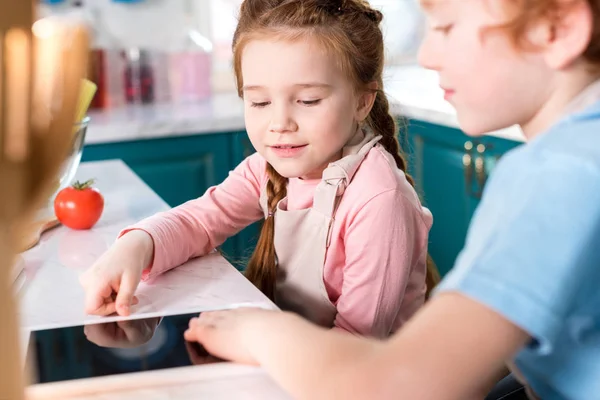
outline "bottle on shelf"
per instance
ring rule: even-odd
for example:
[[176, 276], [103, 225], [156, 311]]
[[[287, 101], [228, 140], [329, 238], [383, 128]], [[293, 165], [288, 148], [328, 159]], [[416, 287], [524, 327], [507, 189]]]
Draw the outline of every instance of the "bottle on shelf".
[[125, 95], [127, 103], [132, 104], [146, 104], [153, 103], [155, 99], [154, 86], [154, 74], [151, 62], [151, 58], [148, 50], [133, 47], [123, 51], [122, 54], [125, 61], [124, 78]]
[[97, 92], [90, 105], [90, 109], [103, 109], [120, 106], [124, 104], [123, 80], [122, 73], [124, 64], [120, 54], [120, 47], [117, 40], [103, 22], [100, 12], [97, 8], [85, 7], [82, 1], [76, 1], [74, 5], [77, 7], [85, 8], [89, 16], [92, 39], [88, 64], [88, 78], [97, 85]]
[[185, 0], [185, 16], [186, 22], [182, 34], [178, 40], [172, 47], [173, 51], [169, 55], [169, 78], [172, 101], [176, 103], [185, 103], [201, 101], [210, 97], [212, 93], [211, 80], [213, 43], [196, 29], [193, 22], [194, 18], [193, 0]]

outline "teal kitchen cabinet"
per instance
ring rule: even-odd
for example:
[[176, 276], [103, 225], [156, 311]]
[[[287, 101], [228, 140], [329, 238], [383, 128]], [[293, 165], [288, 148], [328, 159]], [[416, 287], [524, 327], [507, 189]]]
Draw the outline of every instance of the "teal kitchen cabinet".
[[[82, 161], [91, 161], [113, 159], [121, 159], [162, 198], [173, 208], [189, 200], [202, 196], [208, 188], [223, 181], [227, 176], [251, 149], [242, 139], [247, 137], [245, 132], [228, 132], [215, 134], [203, 134], [187, 136], [85, 145]], [[220, 249], [238, 268], [242, 268], [245, 263], [246, 248], [252, 247], [256, 227], [247, 229], [226, 241]]]
[[[234, 257], [229, 257], [230, 262], [239, 269], [244, 269], [247, 262], [249, 260], [256, 245], [260, 232], [262, 220], [246, 228], [236, 235], [235, 252]], [[240, 164], [244, 159], [253, 154], [255, 150], [249, 140], [245, 131], [231, 135], [232, 141], [232, 154], [234, 166]]]
[[111, 159], [121, 159], [163, 199], [173, 207], [200, 196], [211, 186], [219, 183], [227, 176], [232, 164], [228, 135], [223, 134], [219, 135], [208, 134], [192, 136], [176, 137], [110, 143], [85, 145], [82, 161], [91, 161]]
[[434, 222], [430, 233], [429, 250], [442, 275], [446, 274], [452, 267], [459, 252], [463, 248], [468, 227], [474, 211], [479, 203], [486, 180], [498, 159], [507, 151], [520, 144], [516, 142], [492, 137], [472, 138], [456, 129], [415, 120], [411, 120], [401, 139], [409, 160], [409, 171], [415, 180], [416, 188], [424, 204], [432, 211]]

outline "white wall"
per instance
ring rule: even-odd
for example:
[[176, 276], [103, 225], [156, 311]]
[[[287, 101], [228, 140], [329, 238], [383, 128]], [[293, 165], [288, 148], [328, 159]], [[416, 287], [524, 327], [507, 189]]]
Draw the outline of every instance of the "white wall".
[[[145, 0], [139, 3], [128, 4], [114, 2], [110, 0], [82, 0], [84, 7], [83, 13], [87, 19], [94, 21], [96, 42], [100, 47], [142, 47], [157, 50], [174, 50], [181, 42], [186, 29], [186, 10], [191, 9], [193, 27], [212, 41], [214, 46], [213, 61], [213, 76], [214, 85], [217, 90], [233, 90], [230, 62], [231, 57], [230, 40], [235, 28], [237, 11], [242, 0]], [[414, 61], [423, 24], [422, 15], [418, 9], [417, 0], [371, 0], [371, 4], [384, 12], [383, 30], [387, 48], [387, 60], [394, 64]], [[55, 6], [41, 5], [40, 10], [42, 15], [62, 15], [72, 13], [74, 0], [67, 0], [62, 4]]]
[[[183, 34], [186, 26], [185, 11], [186, 0], [148, 0], [138, 3], [130, 4], [113, 2], [109, 0], [84, 0], [82, 14], [98, 28], [95, 32], [98, 43], [103, 46], [115, 44], [121, 47], [129, 47], [133, 46], [167, 50], [178, 43]], [[44, 5], [40, 7], [41, 15], [73, 15], [73, 1], [69, 0], [59, 5]], [[194, 26], [204, 34], [209, 34], [210, 26], [203, 26], [199, 23], [202, 19], [199, 10], [195, 11]], [[209, 0], [193, 0], [191, 2], [195, 7], [209, 4]]]

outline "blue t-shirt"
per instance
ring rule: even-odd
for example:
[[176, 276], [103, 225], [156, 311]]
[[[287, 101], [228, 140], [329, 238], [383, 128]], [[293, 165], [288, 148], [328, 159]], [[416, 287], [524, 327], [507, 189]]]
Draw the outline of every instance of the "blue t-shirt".
[[515, 363], [537, 395], [543, 399], [600, 399], [600, 101], [582, 111], [566, 117], [548, 131], [505, 155], [498, 164], [487, 184], [483, 198], [473, 218], [464, 248], [460, 254], [453, 269], [435, 291], [457, 291], [491, 308], [533, 336], [532, 342], [517, 354]]

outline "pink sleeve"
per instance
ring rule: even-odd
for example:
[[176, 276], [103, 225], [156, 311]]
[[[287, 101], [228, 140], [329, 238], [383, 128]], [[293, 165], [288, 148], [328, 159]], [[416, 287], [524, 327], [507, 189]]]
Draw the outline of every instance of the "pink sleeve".
[[261, 187], [266, 178], [265, 167], [266, 161], [256, 153], [237, 166], [221, 184], [209, 188], [202, 197], [187, 202], [168, 211], [159, 213], [123, 230], [118, 237], [134, 229], [144, 230], [152, 236], [154, 243], [154, 254], [153, 261], [144, 272], [141, 280], [146, 280], [177, 266], [194, 257], [205, 255], [221, 244], [229, 237], [234, 235], [247, 226], [263, 217], [259, 201]]
[[335, 327], [358, 335], [382, 338], [388, 337], [399, 314], [412, 267], [417, 261], [426, 247], [428, 229], [417, 209], [396, 189], [381, 193], [370, 200], [351, 220], [344, 239], [346, 262], [344, 268], [342, 291], [336, 305], [338, 313], [334, 323]]

